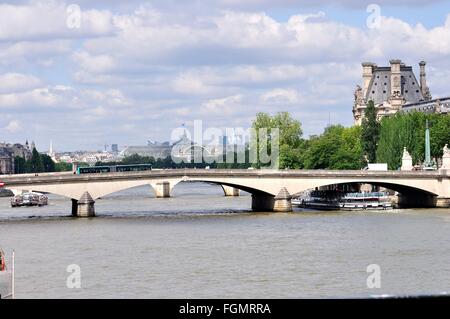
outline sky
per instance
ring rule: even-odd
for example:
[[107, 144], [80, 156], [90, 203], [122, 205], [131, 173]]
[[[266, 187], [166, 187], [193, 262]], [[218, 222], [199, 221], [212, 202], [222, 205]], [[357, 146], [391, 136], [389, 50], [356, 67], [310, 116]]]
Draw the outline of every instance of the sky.
[[5, 1], [0, 4], [0, 141], [15, 142], [35, 141], [39, 151], [47, 151], [51, 140], [56, 151], [102, 149], [105, 144], [117, 143], [122, 148], [128, 145], [145, 145], [147, 140], [168, 141], [173, 130], [184, 125], [190, 130], [195, 120], [203, 120], [203, 128], [248, 128], [258, 111], [272, 113], [286, 111], [302, 123], [304, 137], [321, 133], [328, 124], [353, 125], [352, 109], [354, 88], [361, 83], [361, 62], [369, 61], [388, 66], [390, 59], [397, 58], [414, 67], [418, 77], [418, 62], [427, 60], [427, 79], [433, 97], [450, 96], [450, 1], [430, 0], [371, 1], [359, 0], [278, 0], [190, 0], [118, 1], [114, 0], [32, 1]]

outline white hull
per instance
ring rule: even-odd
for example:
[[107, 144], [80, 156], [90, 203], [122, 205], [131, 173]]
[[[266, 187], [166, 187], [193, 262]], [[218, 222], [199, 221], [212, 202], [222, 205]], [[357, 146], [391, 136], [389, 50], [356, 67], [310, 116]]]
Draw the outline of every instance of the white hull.
[[371, 203], [348, 203], [342, 204], [341, 209], [344, 210], [388, 210], [393, 209], [393, 206], [389, 203], [384, 203], [375, 202]]

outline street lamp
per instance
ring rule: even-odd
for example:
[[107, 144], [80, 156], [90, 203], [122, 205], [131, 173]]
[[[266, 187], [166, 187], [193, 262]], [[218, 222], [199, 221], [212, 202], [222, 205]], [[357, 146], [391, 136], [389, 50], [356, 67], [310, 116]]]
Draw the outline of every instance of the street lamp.
[[427, 118], [426, 122], [425, 139], [425, 153], [424, 170], [435, 170], [436, 168], [436, 164], [431, 158], [431, 152], [430, 139], [429, 122]]

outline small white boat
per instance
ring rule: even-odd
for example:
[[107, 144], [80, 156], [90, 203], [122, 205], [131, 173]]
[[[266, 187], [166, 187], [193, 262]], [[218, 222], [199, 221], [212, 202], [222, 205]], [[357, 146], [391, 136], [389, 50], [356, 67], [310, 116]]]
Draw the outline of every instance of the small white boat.
[[290, 203], [295, 206], [298, 206], [303, 208], [317, 210], [322, 211], [335, 210], [339, 210], [340, 208], [339, 198], [335, 192], [329, 191], [313, 191], [309, 192], [304, 192], [301, 196], [292, 198]]
[[381, 192], [375, 192], [367, 193], [361, 192], [363, 193], [347, 193], [341, 200], [341, 209], [344, 210], [388, 210], [393, 209], [393, 205], [389, 200], [388, 194]]
[[32, 192], [28, 192], [26, 193], [21, 194], [14, 196], [11, 200], [11, 207], [33, 206], [39, 206], [39, 207], [43, 206], [48, 205], [48, 197], [40, 193]]
[[294, 198], [291, 201], [292, 205], [317, 210], [389, 210], [394, 208], [390, 200], [388, 194], [381, 192], [376, 192], [366, 193], [362, 192], [354, 193], [348, 193], [342, 194], [324, 191], [311, 191], [309, 194]]
[[14, 277], [14, 252], [12, 253], [11, 262], [11, 266], [7, 265], [5, 253], [0, 249], [0, 299], [14, 299], [14, 284], [15, 286]]

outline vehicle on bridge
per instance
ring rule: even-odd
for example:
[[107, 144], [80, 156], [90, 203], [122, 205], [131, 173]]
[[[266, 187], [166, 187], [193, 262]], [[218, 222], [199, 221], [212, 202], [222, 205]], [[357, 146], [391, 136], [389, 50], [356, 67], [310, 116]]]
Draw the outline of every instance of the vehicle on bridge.
[[101, 173], [120, 172], [141, 171], [145, 171], [152, 170], [152, 165], [150, 164], [136, 164], [132, 165], [125, 165], [103, 166], [81, 167], [77, 167], [76, 174], [92, 174]]

